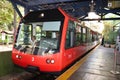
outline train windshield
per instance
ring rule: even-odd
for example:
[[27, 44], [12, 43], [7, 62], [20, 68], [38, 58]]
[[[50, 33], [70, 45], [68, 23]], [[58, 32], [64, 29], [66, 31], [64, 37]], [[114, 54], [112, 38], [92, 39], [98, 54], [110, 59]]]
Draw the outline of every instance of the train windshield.
[[19, 28], [15, 43], [15, 47], [16, 49], [21, 51], [25, 53], [39, 55], [50, 54], [57, 53], [55, 52], [59, 51], [60, 39], [60, 31], [61, 21], [49, 21], [45, 22], [42, 22], [22, 23], [19, 25]]

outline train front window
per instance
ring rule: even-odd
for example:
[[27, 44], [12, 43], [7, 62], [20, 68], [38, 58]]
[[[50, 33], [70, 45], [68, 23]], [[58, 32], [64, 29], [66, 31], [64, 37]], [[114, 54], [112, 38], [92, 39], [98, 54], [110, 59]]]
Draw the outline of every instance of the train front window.
[[32, 32], [31, 34], [32, 26], [33, 25], [27, 24], [22, 24], [24, 23], [20, 24], [21, 27], [20, 28], [17, 40], [17, 43], [15, 44], [23, 44], [28, 45], [29, 43], [29, 39], [30, 41], [29, 37], [30, 39]]
[[41, 55], [48, 54], [52, 54], [58, 51], [59, 51], [60, 35], [60, 31], [61, 21], [50, 21], [48, 22], [41, 22], [33, 23], [35, 22], [29, 23], [21, 23], [20, 26], [18, 34], [16, 38], [16, 41], [15, 48], [26, 53], [31, 54]]

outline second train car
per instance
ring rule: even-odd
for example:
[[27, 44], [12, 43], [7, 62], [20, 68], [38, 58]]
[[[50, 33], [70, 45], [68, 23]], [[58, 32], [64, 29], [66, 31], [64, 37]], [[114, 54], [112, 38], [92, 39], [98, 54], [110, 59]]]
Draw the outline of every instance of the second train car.
[[76, 19], [67, 14], [65, 11], [60, 8], [56, 9], [48, 10], [34, 11], [29, 13], [21, 19], [16, 35], [12, 52], [12, 57], [13, 63], [25, 69], [35, 70], [41, 72], [50, 72], [55, 73], [60, 72], [62, 71], [77, 59], [84, 54], [89, 50], [97, 45], [99, 41], [98, 34], [98, 33], [93, 31], [90, 29], [86, 27], [82, 27], [79, 20]]

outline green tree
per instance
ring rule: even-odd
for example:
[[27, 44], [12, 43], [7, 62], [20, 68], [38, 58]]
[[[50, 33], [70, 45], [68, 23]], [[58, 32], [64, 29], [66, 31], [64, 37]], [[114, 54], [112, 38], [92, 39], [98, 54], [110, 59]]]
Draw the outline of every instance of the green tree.
[[[117, 31], [114, 31], [113, 27], [114, 29], [117, 23], [118, 24], [120, 21], [120, 20], [112, 20], [110, 21], [104, 21], [104, 27], [105, 25], [104, 29], [103, 34], [106, 42], [111, 44], [115, 43], [116, 35], [117, 35]], [[110, 13], [106, 15], [103, 17], [108, 18], [112, 18], [119, 17], [119, 15], [115, 15], [115, 14]]]
[[14, 16], [13, 18], [13, 15], [14, 11], [12, 6], [10, 2], [6, 0], [1, 0], [0, 3], [0, 12], [1, 10], [0, 15], [0, 29], [5, 30], [12, 30], [13, 26], [12, 25]]
[[104, 25], [105, 25], [103, 33], [104, 37], [106, 43], [110, 43], [111, 44], [115, 43], [115, 40], [117, 35], [117, 31], [113, 31], [113, 26], [117, 23], [118, 23], [117, 19], [116, 21], [104, 21]]

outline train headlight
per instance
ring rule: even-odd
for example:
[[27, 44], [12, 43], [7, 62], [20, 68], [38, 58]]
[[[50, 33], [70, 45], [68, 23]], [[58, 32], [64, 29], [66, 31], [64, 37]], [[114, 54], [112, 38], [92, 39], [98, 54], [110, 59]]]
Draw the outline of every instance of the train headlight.
[[16, 57], [17, 59], [21, 59], [23, 57], [17, 54]]
[[55, 60], [52, 59], [51, 62], [53, 65], [55, 62]]
[[19, 59], [23, 58], [21, 57], [23, 56], [19, 56]]
[[16, 55], [16, 58], [19, 58], [19, 55]]
[[46, 62], [47, 63], [49, 64], [51, 61], [50, 59], [47, 59]]
[[54, 64], [55, 62], [55, 60], [53, 59], [47, 59], [46, 62], [47, 64], [51, 64], [49, 63]]

